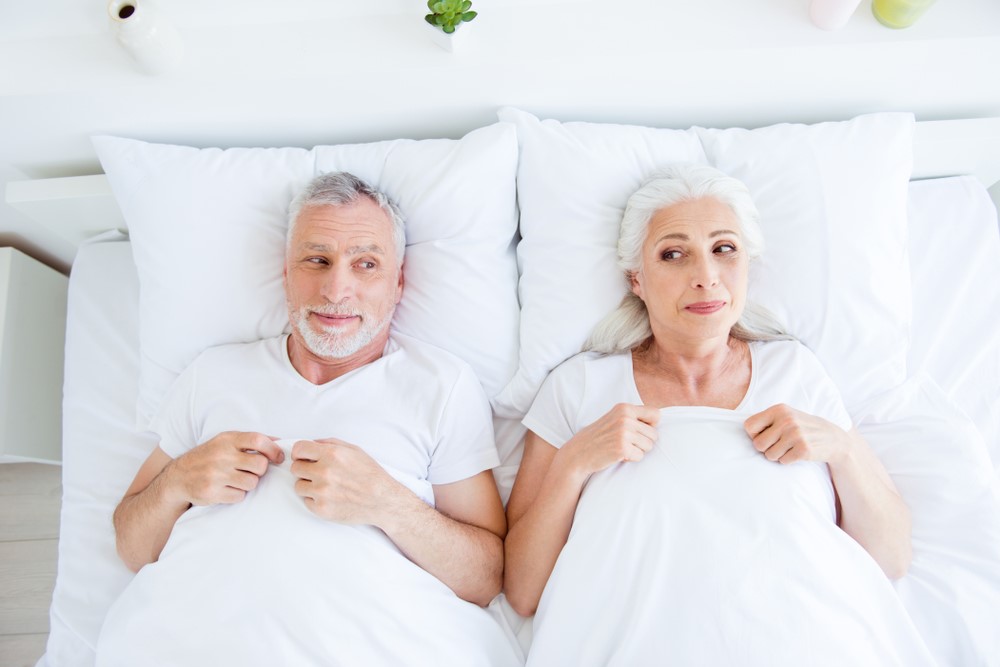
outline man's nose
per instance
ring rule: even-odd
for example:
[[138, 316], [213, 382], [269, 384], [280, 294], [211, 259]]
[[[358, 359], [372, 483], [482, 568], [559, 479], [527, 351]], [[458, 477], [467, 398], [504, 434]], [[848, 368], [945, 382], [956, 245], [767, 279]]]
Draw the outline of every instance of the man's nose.
[[322, 296], [331, 303], [338, 303], [353, 296], [354, 292], [353, 277], [349, 265], [341, 264], [331, 267], [328, 271], [322, 284], [321, 291]]

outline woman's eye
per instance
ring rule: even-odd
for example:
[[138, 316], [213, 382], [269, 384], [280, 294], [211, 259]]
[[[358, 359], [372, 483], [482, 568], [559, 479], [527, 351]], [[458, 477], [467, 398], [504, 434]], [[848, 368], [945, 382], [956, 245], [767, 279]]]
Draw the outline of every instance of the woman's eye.
[[735, 252], [736, 248], [734, 244], [725, 243], [720, 245], [716, 247], [715, 251], [723, 254]]
[[661, 259], [668, 261], [675, 260], [680, 258], [682, 254], [679, 250], [666, 250], [661, 255]]

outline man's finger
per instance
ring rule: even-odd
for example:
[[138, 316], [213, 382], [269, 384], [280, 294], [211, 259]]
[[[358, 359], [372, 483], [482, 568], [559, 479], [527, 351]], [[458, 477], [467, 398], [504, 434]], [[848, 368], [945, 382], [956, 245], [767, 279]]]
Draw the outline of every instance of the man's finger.
[[243, 450], [240, 460], [237, 465], [237, 470], [252, 474], [256, 476], [261, 476], [266, 472], [268, 465], [268, 459], [261, 453], [254, 450]]
[[272, 439], [268, 436], [261, 434], [256, 434], [253, 445], [257, 452], [262, 455], [275, 465], [279, 465], [283, 462], [285, 457], [284, 452], [280, 446]]
[[299, 440], [293, 446], [291, 452], [292, 459], [296, 461], [300, 460], [311, 461], [315, 461], [319, 460], [320, 446], [317, 442], [306, 440]]

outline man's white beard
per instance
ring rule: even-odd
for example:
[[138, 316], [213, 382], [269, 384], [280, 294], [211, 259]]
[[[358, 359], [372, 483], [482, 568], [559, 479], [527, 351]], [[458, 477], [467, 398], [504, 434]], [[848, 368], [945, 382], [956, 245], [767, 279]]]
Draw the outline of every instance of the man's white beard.
[[[394, 306], [381, 321], [374, 321], [357, 309], [331, 306], [324, 308], [316, 308], [302, 307], [292, 315], [292, 324], [299, 333], [308, 349], [318, 357], [329, 359], [339, 359], [353, 355], [372, 342], [384, 329], [389, 323], [394, 312]], [[317, 332], [309, 323], [309, 312], [315, 312], [327, 315], [361, 316], [361, 327], [354, 333], [346, 337], [335, 331]]]

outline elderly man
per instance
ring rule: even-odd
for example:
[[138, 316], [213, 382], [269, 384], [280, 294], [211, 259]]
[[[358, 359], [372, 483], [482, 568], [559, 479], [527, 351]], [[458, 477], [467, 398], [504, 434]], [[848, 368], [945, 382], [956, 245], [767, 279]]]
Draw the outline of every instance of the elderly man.
[[152, 425], [161, 442], [141, 467], [114, 514], [119, 555], [137, 575], [108, 616], [98, 647], [98, 664], [515, 664], [520, 662], [494, 618], [482, 608], [500, 591], [505, 515], [490, 469], [498, 463], [488, 403], [471, 369], [444, 351], [391, 331], [390, 320], [403, 294], [404, 224], [395, 206], [381, 193], [348, 173], [319, 175], [291, 205], [284, 278], [291, 333], [277, 338], [207, 350], [178, 378]]

